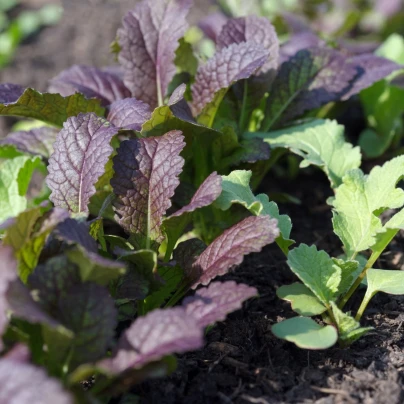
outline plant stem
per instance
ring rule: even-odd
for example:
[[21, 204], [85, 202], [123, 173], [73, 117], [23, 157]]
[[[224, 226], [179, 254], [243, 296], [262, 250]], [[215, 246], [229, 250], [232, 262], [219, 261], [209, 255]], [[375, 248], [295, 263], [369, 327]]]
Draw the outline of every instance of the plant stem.
[[375, 293], [370, 294], [366, 293], [362, 302], [359, 308], [355, 317], [355, 320], [358, 321], [360, 320], [370, 300], [371, 300]]

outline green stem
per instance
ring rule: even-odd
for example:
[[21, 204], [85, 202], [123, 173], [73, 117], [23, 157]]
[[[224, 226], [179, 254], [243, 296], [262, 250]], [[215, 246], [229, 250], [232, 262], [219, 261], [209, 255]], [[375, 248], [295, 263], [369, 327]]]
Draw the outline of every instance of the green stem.
[[239, 122], [239, 128], [241, 133], [243, 133], [245, 129], [246, 109], [247, 100], [248, 92], [248, 83], [246, 78], [244, 81], [244, 88], [242, 104], [241, 112]]
[[358, 321], [360, 320], [368, 304], [372, 298], [375, 294], [376, 293], [369, 293], [367, 291], [362, 302], [359, 308], [355, 317], [355, 320]]

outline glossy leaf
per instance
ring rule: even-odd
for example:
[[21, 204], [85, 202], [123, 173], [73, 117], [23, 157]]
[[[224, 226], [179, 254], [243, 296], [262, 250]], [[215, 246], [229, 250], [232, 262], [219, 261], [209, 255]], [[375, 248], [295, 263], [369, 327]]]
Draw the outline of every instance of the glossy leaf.
[[50, 198], [55, 205], [75, 213], [88, 212], [88, 205], [90, 198], [95, 192], [95, 184], [105, 170], [105, 166], [113, 150], [110, 144], [112, 137], [118, 132], [117, 128], [112, 127], [103, 119], [98, 117], [94, 114], [80, 114], [79, 116], [68, 119], [64, 125], [64, 129], [58, 134], [54, 147], [55, 151], [49, 160], [47, 184], [52, 191]]

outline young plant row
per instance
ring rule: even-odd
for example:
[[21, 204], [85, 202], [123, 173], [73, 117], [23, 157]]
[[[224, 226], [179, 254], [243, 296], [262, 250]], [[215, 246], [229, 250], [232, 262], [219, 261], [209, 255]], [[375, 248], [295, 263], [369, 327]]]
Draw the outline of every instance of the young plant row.
[[[43, 124], [10, 133], [0, 144], [0, 217], [2, 237], [0, 269], [0, 381], [2, 386], [14, 385], [6, 399], [25, 403], [41, 395], [41, 403], [106, 402], [147, 378], [168, 374], [175, 369], [175, 354], [203, 347], [204, 329], [241, 307], [244, 300], [257, 295], [257, 289], [230, 281], [212, 281], [242, 262], [243, 257], [275, 241], [288, 258], [290, 267], [304, 283], [282, 287], [279, 292], [300, 316], [275, 325], [273, 333], [305, 347], [329, 347], [338, 340], [348, 344], [367, 330], [341, 309], [366, 275], [368, 290], [356, 320], [377, 291], [401, 293], [397, 288], [399, 272], [371, 268], [402, 225], [400, 211], [383, 225], [379, 217], [384, 210], [403, 207], [403, 192], [395, 186], [404, 172], [400, 156], [365, 176], [360, 169], [360, 151], [344, 141], [343, 128], [333, 121], [316, 119], [299, 126], [295, 119], [314, 115], [325, 104], [345, 100], [401, 68], [399, 64], [372, 54], [350, 55], [320, 43], [289, 55], [279, 44], [275, 29], [266, 18], [253, 16], [227, 20], [216, 37], [216, 54], [203, 64], [194, 54], [192, 46], [184, 39], [191, 0], [143, 1], [125, 16], [113, 47], [121, 66], [115, 68], [72, 67], [51, 80], [48, 94], [10, 84], [0, 84], [0, 114], [36, 119]], [[304, 157], [303, 163], [322, 167], [336, 192], [332, 201], [335, 233], [340, 237], [346, 255], [332, 259], [326, 253], [305, 245], [292, 249], [291, 222], [265, 194], [255, 196], [252, 191], [286, 148]], [[79, 384], [94, 377], [95, 383], [89, 391], [83, 392]], [[373, 252], [364, 267], [359, 254], [367, 250]], [[322, 326], [308, 317], [320, 314], [328, 325]]]

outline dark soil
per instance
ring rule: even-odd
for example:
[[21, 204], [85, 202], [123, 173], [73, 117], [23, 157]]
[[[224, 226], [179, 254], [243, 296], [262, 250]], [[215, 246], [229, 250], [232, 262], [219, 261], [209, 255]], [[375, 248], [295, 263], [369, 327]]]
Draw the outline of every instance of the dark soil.
[[[270, 327], [277, 322], [294, 315], [289, 304], [278, 299], [275, 293], [278, 287], [296, 280], [284, 261], [285, 257], [273, 244], [260, 253], [247, 257], [243, 265], [225, 278], [258, 287], [260, 297], [247, 302], [243, 309], [233, 314], [224, 322], [217, 325], [207, 334], [205, 349], [178, 357], [178, 370], [167, 378], [144, 383], [134, 390], [142, 396], [142, 403], [322, 403], [403, 403], [404, 340], [403, 336], [404, 298], [379, 294], [373, 299], [362, 321], [363, 325], [371, 325], [376, 329], [347, 349], [335, 348], [323, 351], [305, 351], [274, 337]], [[22, 46], [12, 65], [0, 72], [0, 81], [17, 83], [45, 90], [48, 81], [60, 71], [74, 63], [89, 64], [99, 66], [113, 64], [113, 59], [108, 50], [124, 12], [135, 4], [135, 0], [64, 0], [65, 11], [63, 19], [58, 26], [45, 29]], [[328, 182], [320, 171], [303, 172], [295, 181], [269, 181], [262, 187], [261, 192], [287, 192], [301, 200], [302, 205], [280, 204], [280, 211], [290, 215], [293, 223], [292, 237], [299, 243], [315, 244], [332, 255], [340, 254], [340, 244], [331, 229], [331, 212], [325, 201], [330, 194]], [[404, 238], [399, 238], [378, 264], [383, 268], [401, 268]], [[25, 0], [24, 7], [36, 8], [47, 0]], [[200, 0], [194, 16], [206, 10], [208, 1]], [[0, 124], [0, 136], [3, 128], [3, 137], [6, 126], [4, 119]], [[355, 310], [360, 299], [349, 302]]]

